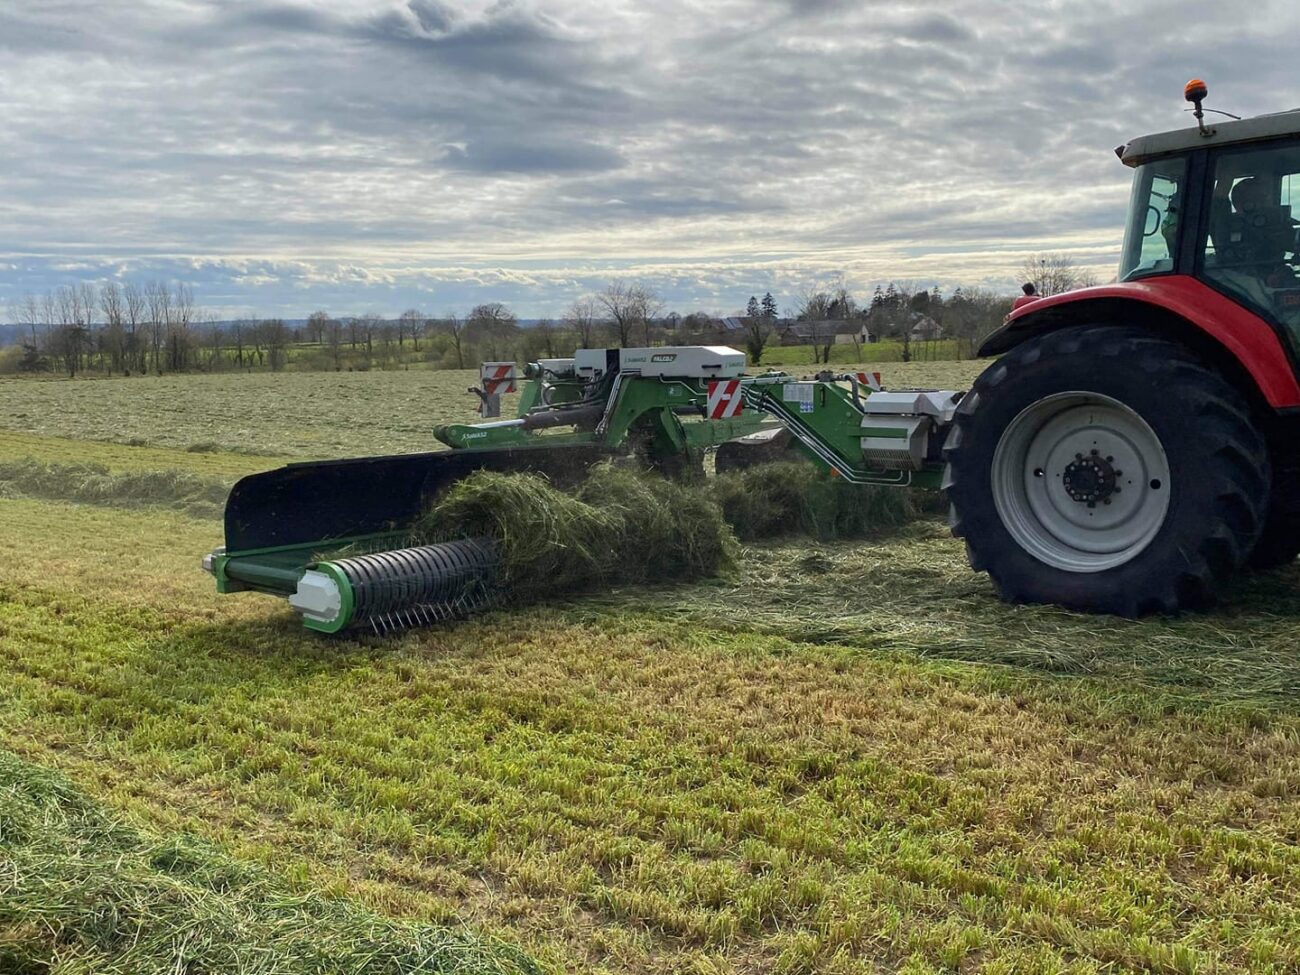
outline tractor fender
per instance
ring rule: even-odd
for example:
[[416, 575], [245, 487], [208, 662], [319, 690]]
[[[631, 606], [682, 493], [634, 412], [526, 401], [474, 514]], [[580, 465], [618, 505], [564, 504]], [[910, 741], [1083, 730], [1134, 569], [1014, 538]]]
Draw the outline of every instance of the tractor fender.
[[1273, 327], [1246, 307], [1188, 275], [1165, 275], [1136, 281], [1091, 287], [1042, 298], [1013, 311], [1005, 323], [979, 346], [979, 357], [998, 355], [1041, 333], [1075, 325], [1112, 323], [1144, 326], [1187, 345], [1224, 373], [1248, 395], [1274, 409], [1300, 407], [1300, 386], [1286, 350]]

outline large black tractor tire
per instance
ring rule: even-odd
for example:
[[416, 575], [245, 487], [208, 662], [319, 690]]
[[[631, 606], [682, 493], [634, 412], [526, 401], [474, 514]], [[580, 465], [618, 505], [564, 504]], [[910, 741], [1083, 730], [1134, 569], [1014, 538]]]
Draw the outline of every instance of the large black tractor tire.
[[1292, 563], [1300, 554], [1300, 465], [1288, 458], [1281, 463], [1274, 460], [1273, 485], [1264, 528], [1248, 560], [1249, 567], [1259, 570], [1273, 569]]
[[1179, 344], [1127, 325], [1087, 325], [1058, 330], [1024, 342], [987, 369], [961, 403], [944, 450], [952, 532], [965, 540], [971, 568], [988, 573], [1006, 601], [1052, 603], [1079, 610], [1130, 616], [1204, 606], [1245, 562], [1260, 535], [1270, 494], [1270, 471], [1265, 443], [1242, 396], [1216, 371]]

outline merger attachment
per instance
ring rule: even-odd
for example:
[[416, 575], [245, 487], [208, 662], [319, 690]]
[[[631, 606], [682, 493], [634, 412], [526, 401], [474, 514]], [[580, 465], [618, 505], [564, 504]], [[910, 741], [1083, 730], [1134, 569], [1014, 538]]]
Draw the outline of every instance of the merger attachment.
[[[557, 483], [577, 481], [595, 461], [630, 454], [668, 474], [698, 469], [702, 451], [727, 445], [718, 467], [743, 466], [759, 455], [793, 454], [853, 483], [938, 486], [939, 450], [960, 394], [949, 392], [884, 392], [872, 376], [823, 374], [804, 380], [777, 371], [746, 377], [744, 353], [723, 346], [578, 350], [572, 358], [543, 359], [527, 365], [516, 417], [480, 423], [435, 426], [432, 433], [451, 449], [426, 453], [295, 464], [242, 479], [233, 487], [225, 511], [225, 546], [203, 560], [222, 593], [251, 590], [285, 597], [309, 629], [333, 633], [355, 624], [367, 624], [377, 631], [465, 614], [484, 604], [491, 593], [498, 563], [492, 539], [454, 537], [454, 529], [437, 531], [434, 545], [421, 519], [451, 484], [480, 470], [538, 473]], [[477, 394], [482, 416], [499, 414], [501, 395], [517, 390], [515, 363], [484, 362]]]

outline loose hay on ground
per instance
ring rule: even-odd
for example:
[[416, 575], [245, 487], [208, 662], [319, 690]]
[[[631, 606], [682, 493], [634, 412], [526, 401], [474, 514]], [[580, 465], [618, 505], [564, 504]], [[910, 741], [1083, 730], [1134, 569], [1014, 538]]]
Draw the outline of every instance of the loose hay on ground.
[[536, 598], [551, 593], [582, 591], [609, 585], [693, 581], [722, 573], [735, 563], [737, 535], [746, 540], [801, 532], [820, 539], [859, 538], [910, 519], [914, 508], [905, 491], [834, 481], [807, 463], [773, 463], [703, 482], [679, 482], [609, 461], [593, 467], [576, 487], [565, 491], [538, 474], [480, 471], [451, 486], [415, 528], [415, 538], [426, 541], [455, 536], [491, 536], [502, 553], [501, 583], [516, 596]]
[[237, 861], [192, 838], [156, 839], [115, 821], [61, 777], [0, 751], [0, 909], [0, 971], [22, 975], [62, 971], [94, 972], [98, 975], [159, 975], [178, 972], [239, 972], [251, 975], [326, 973], [527, 973], [539, 970], [517, 949], [450, 930], [383, 918], [346, 901], [295, 891], [260, 868]]
[[831, 477], [809, 463], [792, 461], [759, 465], [743, 471], [721, 474], [711, 482], [711, 493], [739, 538], [746, 541], [800, 533], [822, 540], [860, 537], [907, 522], [915, 513], [910, 493], [896, 488], [853, 484]]

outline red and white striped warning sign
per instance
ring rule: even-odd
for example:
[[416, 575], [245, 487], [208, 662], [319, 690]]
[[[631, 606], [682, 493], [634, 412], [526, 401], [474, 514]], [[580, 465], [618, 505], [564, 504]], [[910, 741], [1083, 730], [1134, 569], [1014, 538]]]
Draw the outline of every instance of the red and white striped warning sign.
[[878, 371], [870, 373], [860, 372], [857, 375], [858, 383], [873, 391], [882, 391], [881, 375]]
[[517, 385], [516, 366], [514, 362], [482, 362], [480, 371], [481, 381], [484, 393], [491, 395], [503, 393], [513, 393], [517, 391]]
[[740, 380], [733, 379], [729, 380], [716, 380], [708, 383], [706, 412], [709, 419], [719, 419], [735, 417], [743, 411], [743, 397]]

